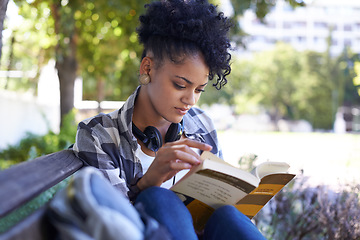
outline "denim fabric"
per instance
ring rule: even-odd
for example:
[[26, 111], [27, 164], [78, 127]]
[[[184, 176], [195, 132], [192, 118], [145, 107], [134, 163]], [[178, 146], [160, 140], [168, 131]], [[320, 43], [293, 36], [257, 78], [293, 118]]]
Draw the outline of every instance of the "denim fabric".
[[265, 238], [256, 227], [250, 220], [250, 219], [243, 214], [239, 211], [233, 206], [227, 206], [219, 207], [212, 215], [208, 221], [205, 227], [204, 235], [204, 239], [209, 240], [233, 240], [237, 239], [244, 240], [266, 240]]
[[[136, 201], [135, 205], [141, 203], [144, 207], [145, 211], [162, 225], [166, 227], [169, 232], [175, 240], [187, 240], [198, 239], [194, 229], [191, 215], [181, 200], [170, 190], [158, 187], [152, 187], [140, 193]], [[217, 209], [213, 214], [206, 225], [202, 238], [205, 240], [233, 240], [237, 239], [244, 240], [266, 240], [250, 219], [240, 212], [233, 206], [224, 206]]]
[[136, 199], [135, 206], [141, 204], [148, 215], [156, 219], [163, 227], [164, 225], [174, 240], [187, 240], [198, 239], [193, 227], [192, 217], [186, 207], [180, 199], [175, 193], [170, 190], [164, 188], [158, 187], [151, 187], [141, 192]]

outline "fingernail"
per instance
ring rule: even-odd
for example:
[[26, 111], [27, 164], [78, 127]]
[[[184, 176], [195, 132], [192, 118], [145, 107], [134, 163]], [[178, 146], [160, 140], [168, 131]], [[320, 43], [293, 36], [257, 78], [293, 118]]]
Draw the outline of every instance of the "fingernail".
[[185, 168], [189, 169], [193, 166], [191, 164], [187, 163], [185, 164]]

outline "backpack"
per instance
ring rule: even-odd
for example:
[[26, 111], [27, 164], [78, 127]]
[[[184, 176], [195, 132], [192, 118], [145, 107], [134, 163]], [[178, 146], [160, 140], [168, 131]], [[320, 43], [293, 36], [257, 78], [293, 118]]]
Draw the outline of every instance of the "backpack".
[[47, 214], [52, 224], [58, 232], [60, 239], [73, 240], [110, 240], [114, 239], [121, 240], [167, 240], [171, 238], [167, 230], [154, 219], [145, 213], [141, 204], [133, 205], [122, 193], [112, 186], [99, 170], [93, 167], [85, 167], [75, 173], [67, 187], [57, 192], [48, 207]]

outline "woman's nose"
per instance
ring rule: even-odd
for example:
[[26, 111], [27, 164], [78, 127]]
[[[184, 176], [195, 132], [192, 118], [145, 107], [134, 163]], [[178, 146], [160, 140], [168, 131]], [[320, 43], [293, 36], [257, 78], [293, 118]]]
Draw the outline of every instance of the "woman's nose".
[[188, 105], [192, 106], [196, 104], [197, 100], [197, 98], [194, 92], [192, 90], [191, 92], [189, 91], [183, 98], [183, 102]]

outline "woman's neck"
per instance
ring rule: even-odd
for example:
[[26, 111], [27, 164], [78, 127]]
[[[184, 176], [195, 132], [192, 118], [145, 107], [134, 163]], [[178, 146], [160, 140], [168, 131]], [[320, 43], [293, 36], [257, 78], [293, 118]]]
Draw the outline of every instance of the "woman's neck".
[[151, 107], [150, 101], [147, 97], [143, 87], [141, 87], [138, 95], [135, 101], [134, 109], [133, 114], [133, 122], [142, 132], [146, 127], [151, 126], [156, 127], [160, 132], [162, 136], [164, 136], [171, 123], [166, 120], [161, 116], [157, 114], [153, 107], [152, 105]]

